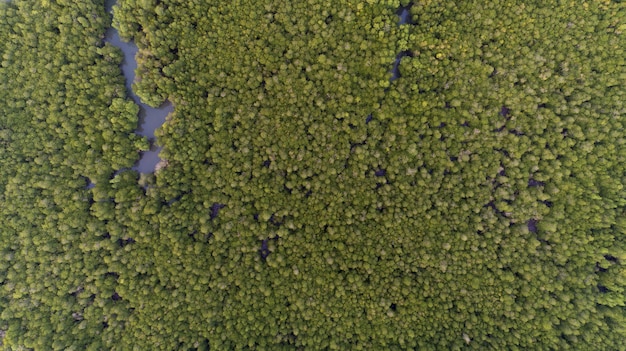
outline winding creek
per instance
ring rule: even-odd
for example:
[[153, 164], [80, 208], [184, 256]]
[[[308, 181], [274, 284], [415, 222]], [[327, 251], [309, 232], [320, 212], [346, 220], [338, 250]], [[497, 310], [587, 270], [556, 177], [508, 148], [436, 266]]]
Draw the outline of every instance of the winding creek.
[[[410, 8], [412, 7], [412, 3], [407, 6], [398, 8], [396, 12], [399, 18], [398, 25], [412, 24], [410, 14]], [[401, 77], [399, 69], [400, 62], [403, 56], [411, 56], [410, 52], [406, 51], [402, 51], [397, 55], [395, 60], [391, 71], [393, 76], [390, 79], [390, 83], [397, 79]]]
[[[397, 54], [391, 69], [392, 76], [388, 79], [392, 82], [397, 79], [401, 77], [400, 68], [399, 70], [400, 63], [403, 57], [407, 56], [412, 57], [412, 53], [409, 51], [403, 51]], [[413, 5], [412, 1], [408, 6], [400, 7], [396, 10], [396, 14], [399, 18], [398, 25], [413, 24], [410, 13], [410, 10]], [[373, 113], [370, 113], [365, 120], [367, 125], [373, 118]], [[387, 87], [385, 91], [389, 91]]]
[[[153, 173], [160, 160], [159, 153], [162, 148], [156, 146], [155, 130], [164, 123], [167, 115], [174, 110], [171, 103], [167, 102], [158, 108], [154, 108], [142, 103], [139, 97], [133, 92], [132, 87], [135, 77], [135, 71], [137, 64], [135, 57], [138, 50], [137, 46], [132, 42], [126, 42], [122, 41], [116, 29], [111, 26], [107, 30], [105, 36], [105, 41], [119, 48], [123, 53], [123, 61], [121, 67], [125, 80], [126, 88], [130, 98], [139, 106], [139, 125], [135, 132], [136, 134], [147, 137], [151, 146], [150, 150], [141, 153], [139, 161], [131, 168], [141, 173]], [[115, 4], [117, 0], [107, 0], [105, 6], [107, 13], [112, 13], [112, 8]]]

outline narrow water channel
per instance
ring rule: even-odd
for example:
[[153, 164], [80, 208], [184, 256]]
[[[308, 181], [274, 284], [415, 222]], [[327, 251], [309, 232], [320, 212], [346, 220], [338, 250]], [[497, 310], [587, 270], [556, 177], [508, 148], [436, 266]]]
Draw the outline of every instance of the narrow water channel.
[[[139, 124], [135, 132], [136, 134], [147, 137], [151, 146], [150, 150], [141, 153], [139, 161], [131, 168], [141, 173], [152, 173], [160, 160], [159, 155], [161, 148], [156, 146], [155, 130], [164, 123], [167, 115], [174, 110], [171, 103], [167, 102], [158, 108], [154, 108], [142, 103], [139, 97], [133, 92], [132, 87], [135, 77], [135, 71], [137, 64], [135, 57], [138, 50], [137, 46], [132, 42], [126, 42], [122, 41], [116, 29], [112, 27], [107, 29], [105, 36], [105, 41], [121, 49], [124, 58], [121, 67], [125, 80], [126, 88], [130, 98], [139, 106]], [[112, 13], [112, 8], [115, 4], [117, 0], [106, 0], [105, 7], [107, 13]]]
[[[399, 18], [398, 25], [411, 24], [410, 8], [414, 5], [412, 3], [407, 6], [398, 8], [396, 12]], [[407, 56], [411, 56], [411, 53], [407, 51], [404, 51], [399, 53], [396, 57], [391, 71], [393, 76], [390, 79], [391, 82], [401, 77], [399, 69], [400, 62], [403, 57]]]
[[[409, 51], [402, 51], [396, 55], [396, 57], [391, 69], [392, 76], [390, 78], [390, 83], [402, 76], [399, 69], [400, 63], [403, 57], [407, 56], [412, 57], [412, 53]], [[397, 9], [396, 14], [399, 18], [398, 25], [413, 24], [410, 13], [410, 10], [413, 5], [412, 1], [409, 5], [402, 7], [402, 6]], [[366, 124], [370, 123], [373, 118], [373, 113], [370, 113], [365, 120]], [[390, 88], [388, 88], [384, 91], [386, 91]]]

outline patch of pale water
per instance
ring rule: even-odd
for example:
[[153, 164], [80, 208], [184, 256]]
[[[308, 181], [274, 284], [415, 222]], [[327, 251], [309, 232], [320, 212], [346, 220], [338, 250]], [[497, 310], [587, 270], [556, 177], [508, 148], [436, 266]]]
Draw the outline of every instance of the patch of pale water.
[[[119, 48], [123, 54], [123, 61], [121, 66], [122, 72], [125, 78], [127, 91], [130, 97], [139, 107], [139, 124], [135, 132], [139, 135], [147, 137], [151, 146], [149, 150], [142, 152], [139, 160], [132, 168], [141, 173], [150, 173], [154, 172], [157, 165], [161, 160], [158, 155], [162, 148], [155, 145], [155, 132], [165, 121], [167, 115], [173, 111], [173, 105], [169, 102], [164, 103], [161, 107], [155, 108], [142, 103], [139, 97], [132, 91], [132, 85], [135, 79], [135, 71], [137, 67], [136, 56], [138, 49], [136, 45], [132, 42], [126, 42], [122, 41], [116, 29], [110, 26], [105, 35], [105, 41]], [[105, 7], [107, 12], [111, 13], [116, 0], [106, 0]]]

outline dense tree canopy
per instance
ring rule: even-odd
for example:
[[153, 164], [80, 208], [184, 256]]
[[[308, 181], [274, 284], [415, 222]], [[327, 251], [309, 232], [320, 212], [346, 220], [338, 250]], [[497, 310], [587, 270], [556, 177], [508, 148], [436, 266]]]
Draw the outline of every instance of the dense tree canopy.
[[[137, 123], [137, 106], [128, 100], [119, 66], [122, 55], [114, 48], [104, 44], [103, 37], [110, 20], [101, 3], [79, 1], [13, 1], [0, 4], [0, 203], [0, 327], [7, 350], [26, 347], [38, 350], [96, 350], [120, 348], [120, 341], [131, 342], [122, 335], [132, 309], [126, 300], [118, 299], [116, 289], [118, 272], [127, 268], [123, 262], [128, 260], [117, 240], [123, 240], [128, 230], [113, 215], [124, 201], [141, 201], [133, 173], [125, 172], [113, 177], [114, 171], [132, 166], [138, 155], [136, 146], [145, 143], [133, 133]], [[124, 199], [117, 197], [115, 191], [122, 191], [121, 180], [129, 178], [131, 191], [124, 191]]]
[[[59, 349], [266, 350], [362, 349], [367, 350], [527, 349], [626, 350], [626, 204], [625, 57], [626, 7], [620, 1], [429, 1], [368, 0], [248, 1], [118, 0], [112, 22], [122, 36], [138, 43], [136, 93], [155, 107], [168, 99], [176, 107], [158, 134], [165, 161], [157, 173], [140, 176], [129, 170], [146, 141], [133, 134], [138, 109], [125, 95], [119, 52], [102, 40], [109, 21], [101, 1], [14, 1], [0, 7], [0, 85], [0, 194], [2, 201], [0, 228], [0, 329], [9, 348]], [[398, 7], [410, 9], [410, 23], [398, 25]], [[390, 79], [395, 57], [401, 58], [399, 79]]]

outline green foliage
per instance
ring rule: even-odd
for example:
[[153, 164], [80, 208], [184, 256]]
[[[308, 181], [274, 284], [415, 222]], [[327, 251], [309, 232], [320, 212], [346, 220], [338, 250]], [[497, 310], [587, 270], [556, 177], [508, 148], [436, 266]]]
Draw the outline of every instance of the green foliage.
[[[0, 324], [6, 346], [42, 349], [307, 349], [523, 350], [528, 349], [625, 350], [626, 328], [626, 207], [623, 165], [626, 161], [624, 63], [626, 8], [615, 1], [479, 1], [465, 2], [413, 1], [148, 1], [118, 0], [113, 23], [123, 36], [139, 44], [136, 92], [152, 106], [170, 99], [176, 108], [158, 134], [165, 162], [153, 176], [124, 171], [147, 145], [132, 135], [138, 108], [126, 99], [118, 67], [121, 55], [100, 41], [107, 21], [101, 4], [42, 1], [33, 6], [16, 1], [0, 7], [1, 57], [0, 82], [7, 93], [0, 97], [0, 184], [3, 207], [0, 233]], [[413, 25], [397, 26], [397, 6], [410, 6]], [[399, 51], [401, 77], [390, 82], [390, 70]], [[87, 190], [85, 176], [96, 184]]]
[[[124, 349], [124, 331], [132, 310], [127, 301], [116, 297], [118, 271], [127, 268], [119, 263], [121, 248], [111, 234], [113, 227], [120, 227], [115, 217], [115, 202], [131, 198], [133, 191], [126, 190], [123, 196], [116, 196], [116, 189], [108, 183], [115, 170], [132, 166], [137, 157], [137, 145], [145, 147], [134, 133], [137, 123], [137, 106], [127, 99], [119, 65], [122, 61], [119, 51], [101, 40], [110, 21], [101, 2], [37, 1], [13, 1], [0, 4], [0, 91], [0, 220], [0, 327], [3, 337], [1, 341], [7, 350], [25, 349], [48, 350]], [[135, 195], [139, 189], [133, 181]]]

